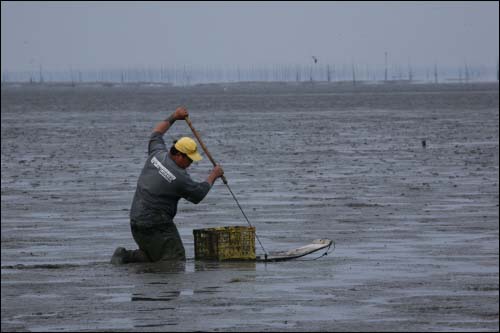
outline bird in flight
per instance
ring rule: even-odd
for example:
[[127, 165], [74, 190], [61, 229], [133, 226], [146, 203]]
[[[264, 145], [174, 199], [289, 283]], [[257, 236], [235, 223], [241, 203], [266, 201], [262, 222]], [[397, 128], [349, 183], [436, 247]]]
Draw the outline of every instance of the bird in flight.
[[317, 64], [318, 60], [317, 57], [313, 56], [312, 57], [312, 58], [315, 64], [316, 62]]

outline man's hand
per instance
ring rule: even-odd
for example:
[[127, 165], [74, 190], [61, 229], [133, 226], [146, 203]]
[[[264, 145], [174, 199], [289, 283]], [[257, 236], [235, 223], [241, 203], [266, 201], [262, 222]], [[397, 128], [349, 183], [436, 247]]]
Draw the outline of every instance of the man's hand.
[[184, 107], [178, 107], [168, 118], [158, 123], [153, 130], [153, 132], [158, 132], [162, 134], [164, 134], [172, 125], [176, 120], [182, 120], [188, 117], [188, 112], [186, 108]]
[[212, 171], [210, 173], [206, 181], [213, 185], [216, 179], [221, 178], [219, 177], [223, 176], [224, 172], [221, 166], [220, 165], [216, 165]]
[[220, 165], [216, 165], [212, 171], [213, 175], [214, 173], [215, 178], [217, 178], [221, 177], [224, 173], [224, 172], [221, 166]]
[[188, 111], [185, 107], [179, 107], [175, 110], [174, 115], [175, 120], [182, 120], [189, 116]]

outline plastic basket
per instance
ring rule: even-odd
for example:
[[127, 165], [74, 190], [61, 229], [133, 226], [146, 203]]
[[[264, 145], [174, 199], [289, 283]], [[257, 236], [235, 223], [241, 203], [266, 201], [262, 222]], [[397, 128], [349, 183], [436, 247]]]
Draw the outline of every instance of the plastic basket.
[[255, 227], [239, 226], [228, 226], [226, 227], [221, 227], [202, 229], [197, 229], [193, 230], [195, 249], [195, 259], [221, 260], [255, 260]]

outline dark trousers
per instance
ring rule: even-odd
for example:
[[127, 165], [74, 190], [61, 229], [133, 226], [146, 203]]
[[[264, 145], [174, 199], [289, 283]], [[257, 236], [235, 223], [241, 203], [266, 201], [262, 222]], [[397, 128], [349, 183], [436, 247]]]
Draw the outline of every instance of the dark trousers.
[[157, 214], [149, 214], [147, 221], [131, 219], [131, 229], [133, 237], [139, 247], [148, 257], [153, 262], [164, 260], [185, 260], [185, 250], [177, 228], [172, 219], [164, 213]]

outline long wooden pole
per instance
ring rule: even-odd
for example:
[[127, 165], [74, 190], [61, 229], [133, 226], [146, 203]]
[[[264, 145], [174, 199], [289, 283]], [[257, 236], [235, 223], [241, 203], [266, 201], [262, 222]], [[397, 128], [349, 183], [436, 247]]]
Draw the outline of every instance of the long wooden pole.
[[[218, 165], [217, 164], [210, 153], [205, 145], [201, 139], [200, 135], [199, 134], [193, 126], [188, 116], [187, 118], [186, 116], [185, 120], [200, 144], [207, 156], [214, 166]], [[223, 174], [221, 177], [222, 181], [223, 179], [224, 184], [228, 184], [227, 180]]]

